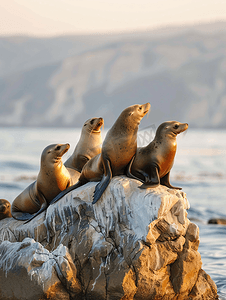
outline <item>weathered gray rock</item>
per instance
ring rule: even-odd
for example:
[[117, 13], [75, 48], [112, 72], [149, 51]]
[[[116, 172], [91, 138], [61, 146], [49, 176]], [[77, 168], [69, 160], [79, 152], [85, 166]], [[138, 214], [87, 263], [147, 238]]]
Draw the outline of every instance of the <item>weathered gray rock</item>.
[[189, 206], [185, 193], [162, 186], [154, 189], [142, 190], [138, 188], [141, 182], [122, 176], [114, 177], [102, 197], [96, 204], [92, 206], [92, 199], [95, 183], [89, 183], [73, 191], [56, 203], [48, 208], [46, 212], [26, 224], [12, 219], [5, 219], [1, 221], [0, 238], [0, 285], [1, 299], [98, 299], [117, 300], [115, 299], [132, 300], [161, 299], [168, 300], [172, 299], [185, 300], [218, 299], [216, 286], [209, 276], [201, 269], [202, 262], [198, 251], [199, 239], [199, 228], [188, 220], [186, 210]]
[[[61, 244], [51, 253], [47, 250], [39, 243], [30, 238], [26, 238], [21, 242], [12, 243], [8, 241], [4, 241], [0, 246], [1, 255], [0, 266], [0, 283], [1, 299], [36, 299], [40, 299], [45, 295], [49, 298], [62, 300], [70, 300], [69, 294], [74, 296], [82, 291], [80, 284], [76, 279], [76, 269], [66, 247]], [[66, 282], [63, 286], [62, 282]]]

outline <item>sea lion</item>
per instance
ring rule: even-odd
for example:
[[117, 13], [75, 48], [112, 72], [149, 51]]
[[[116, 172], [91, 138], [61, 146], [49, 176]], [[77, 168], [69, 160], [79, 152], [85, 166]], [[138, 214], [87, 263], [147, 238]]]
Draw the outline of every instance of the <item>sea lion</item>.
[[108, 132], [104, 140], [101, 153], [89, 160], [83, 167], [78, 183], [72, 186], [58, 195], [51, 203], [52, 205], [70, 191], [90, 181], [100, 181], [95, 188], [93, 199], [93, 204], [97, 202], [107, 187], [112, 177], [113, 176], [125, 174], [126, 165], [127, 166], [135, 154], [137, 147], [137, 135], [138, 127], [142, 118], [146, 115], [150, 108], [150, 102], [142, 105], [134, 105], [127, 108], [122, 112], [112, 127]]
[[1, 219], [12, 217], [11, 212], [11, 206], [10, 202], [4, 199], [0, 199], [0, 220], [3, 220]]
[[90, 160], [93, 157], [101, 153], [101, 148], [102, 142], [101, 131], [100, 129], [104, 122], [103, 118], [91, 118], [85, 122], [82, 129], [80, 138], [77, 144], [73, 153], [67, 160], [64, 164], [67, 168], [71, 168], [76, 170], [81, 173], [82, 169], [86, 162]]
[[156, 187], [160, 184], [164, 185], [170, 188], [177, 189], [182, 189], [180, 188], [172, 186], [169, 181], [169, 174], [173, 164], [177, 146], [176, 136], [180, 133], [184, 131], [188, 128], [188, 124], [174, 121], [163, 122], [158, 128], [154, 140], [150, 144], [145, 147], [138, 148], [136, 155], [133, 160], [130, 164], [127, 170], [127, 176], [139, 180], [144, 183], [139, 187], [143, 189], [148, 188], [152, 188]]
[[[53, 144], [46, 147], [43, 151], [41, 157], [41, 161], [40, 170], [36, 181], [31, 184], [19, 195], [15, 199], [12, 204], [11, 211], [13, 217], [18, 220], [30, 220], [40, 213], [46, 209], [48, 205], [59, 193], [67, 188], [71, 185], [71, 177], [68, 171], [64, 165], [61, 158], [68, 150], [70, 146], [69, 144]], [[35, 213], [35, 215], [30, 215]]]

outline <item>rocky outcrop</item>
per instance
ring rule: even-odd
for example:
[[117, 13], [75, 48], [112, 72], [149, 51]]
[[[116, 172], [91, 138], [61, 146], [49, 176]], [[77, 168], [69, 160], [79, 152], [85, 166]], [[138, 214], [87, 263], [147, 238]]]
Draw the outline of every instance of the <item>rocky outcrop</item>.
[[200, 255], [198, 251], [199, 241], [199, 228], [188, 220], [186, 210], [189, 206], [185, 193], [162, 186], [154, 189], [142, 190], [138, 188], [141, 182], [122, 176], [113, 178], [101, 199], [93, 206], [92, 199], [95, 183], [89, 183], [71, 192], [27, 224], [13, 219], [5, 219], [1, 221], [0, 238], [0, 291], [1, 299], [83, 299], [114, 300], [118, 299], [129, 300], [163, 299], [167, 300], [174, 299], [181, 300], [218, 299], [216, 286], [209, 276], [201, 269], [202, 264]]

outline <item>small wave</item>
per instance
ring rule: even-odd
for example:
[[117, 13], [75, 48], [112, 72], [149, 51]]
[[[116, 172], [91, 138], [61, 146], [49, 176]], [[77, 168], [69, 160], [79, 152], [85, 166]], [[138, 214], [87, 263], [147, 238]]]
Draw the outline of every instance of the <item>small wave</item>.
[[226, 284], [224, 281], [223, 283], [221, 279], [220, 281], [216, 283], [218, 288], [218, 292], [220, 297], [219, 300], [226, 300]]
[[4, 161], [6, 162], [2, 162], [2, 164], [1, 164], [3, 168], [22, 169], [20, 170], [36, 170], [36, 166], [33, 165], [28, 163], [15, 161]]
[[218, 212], [215, 211], [207, 208], [206, 210], [206, 214], [207, 213], [211, 215], [215, 215], [216, 218], [223, 217], [221, 218], [226, 218], [226, 215], [225, 214], [218, 211]]
[[38, 178], [37, 177], [36, 175], [31, 175], [29, 176], [25, 175], [21, 175], [14, 178], [15, 181], [34, 181]]
[[178, 181], [186, 182], [189, 181], [198, 181], [215, 180], [225, 180], [226, 178], [226, 174], [225, 174], [221, 172], [201, 172], [197, 174], [193, 175], [184, 173], [185, 172], [179, 172], [170, 177], [173, 179], [171, 180]]
[[226, 150], [225, 149], [207, 148], [188, 148], [184, 149], [181, 149], [180, 151], [181, 155], [186, 155], [199, 157], [202, 156], [202, 157], [205, 156], [224, 156], [226, 154]]
[[0, 188], [3, 189], [16, 189], [20, 190], [21, 189], [20, 185], [15, 184], [11, 183], [0, 183]]

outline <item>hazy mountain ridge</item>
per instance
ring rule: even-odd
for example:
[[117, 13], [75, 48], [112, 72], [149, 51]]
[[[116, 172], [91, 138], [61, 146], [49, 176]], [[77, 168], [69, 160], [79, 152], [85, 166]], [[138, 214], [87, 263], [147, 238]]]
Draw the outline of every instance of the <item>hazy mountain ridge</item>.
[[[18, 38], [17, 42], [12, 38], [0, 38], [0, 125], [39, 126], [81, 126], [87, 118], [94, 116], [103, 116], [107, 127], [111, 125], [122, 109], [132, 104], [150, 102], [152, 107], [149, 119], [144, 119], [143, 126], [153, 123], [157, 125], [163, 121], [175, 119], [184, 122], [188, 122], [192, 127], [226, 128], [226, 58], [226, 23], [219, 23], [178, 29], [158, 30], [151, 32], [115, 35], [64, 37], [49, 39]], [[16, 63], [9, 60], [18, 50], [21, 54], [15, 58]]]

